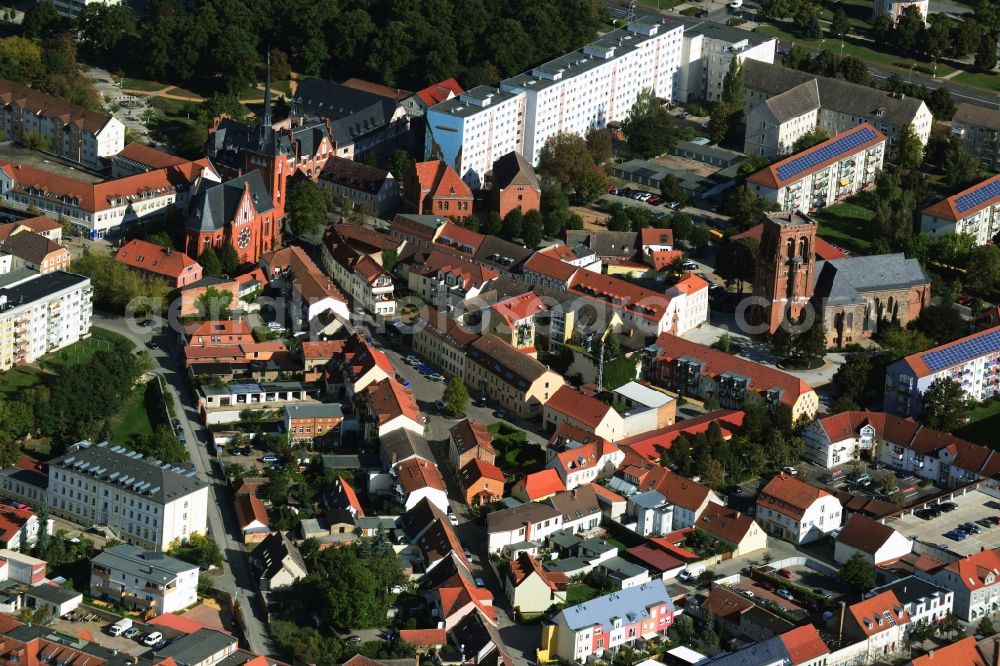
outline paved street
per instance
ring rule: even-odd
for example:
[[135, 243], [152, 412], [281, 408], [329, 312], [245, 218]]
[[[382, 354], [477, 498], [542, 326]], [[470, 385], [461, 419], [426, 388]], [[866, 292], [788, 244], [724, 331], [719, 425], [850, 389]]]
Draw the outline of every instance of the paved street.
[[256, 592], [255, 580], [250, 572], [246, 554], [242, 546], [233, 536], [239, 532], [229, 488], [211, 465], [212, 459], [207, 450], [208, 434], [200, 422], [194, 397], [188, 388], [177, 359], [171, 352], [176, 353], [174, 333], [162, 327], [142, 328], [134, 320], [94, 313], [93, 324], [126, 336], [139, 347], [146, 348], [149, 342], [154, 340], [160, 348], [148, 350], [157, 367], [153, 369], [164, 377], [173, 403], [175, 414], [181, 421], [191, 459], [196, 465], [199, 479], [209, 484], [211, 496], [208, 506], [208, 524], [210, 534], [222, 548], [224, 556], [223, 570], [212, 577], [215, 588], [231, 593], [243, 611], [245, 636], [249, 650], [259, 654], [273, 654], [274, 650], [266, 626], [266, 616]]

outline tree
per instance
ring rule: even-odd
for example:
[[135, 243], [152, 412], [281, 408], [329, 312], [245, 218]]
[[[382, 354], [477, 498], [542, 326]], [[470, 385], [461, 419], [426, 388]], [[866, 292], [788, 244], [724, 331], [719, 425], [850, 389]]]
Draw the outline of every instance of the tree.
[[831, 21], [829, 30], [831, 36], [841, 38], [845, 37], [848, 33], [850, 29], [849, 19], [843, 8], [839, 8], [834, 14]]
[[867, 86], [872, 86], [872, 78], [867, 66], [866, 62], [855, 56], [847, 56], [840, 59], [837, 65], [837, 73], [840, 77], [849, 82]]
[[940, 631], [944, 634], [954, 638], [955, 634], [962, 632], [962, 626], [959, 618], [952, 613], [950, 613], [941, 620], [938, 626]]
[[924, 19], [920, 11], [916, 6], [911, 5], [904, 7], [898, 19], [894, 33], [896, 49], [900, 54], [910, 56], [917, 56], [922, 45], [926, 43], [924, 36]]
[[722, 143], [728, 134], [730, 125], [729, 121], [731, 110], [727, 104], [720, 102], [712, 109], [709, 119], [709, 138], [713, 143], [718, 144]]
[[549, 137], [539, 153], [538, 173], [545, 183], [557, 185], [581, 203], [589, 203], [605, 192], [607, 180], [603, 171], [595, 164], [589, 147], [585, 139], [577, 135], [563, 132]]
[[223, 556], [220, 548], [215, 541], [197, 531], [189, 535], [186, 542], [182, 542], [178, 539], [173, 541], [166, 551], [168, 555], [189, 563], [194, 564], [204, 569], [221, 566], [223, 561]]
[[468, 391], [463, 381], [460, 377], [454, 376], [449, 379], [442, 398], [447, 412], [450, 416], [458, 416], [464, 413], [468, 407], [469, 403], [469, 396]]
[[585, 137], [586, 144], [594, 163], [602, 169], [611, 163], [612, 157], [612, 136], [610, 131], [605, 128], [598, 128], [592, 127], [587, 130]]
[[330, 194], [308, 179], [296, 179], [288, 189], [286, 204], [286, 211], [289, 221], [289, 227], [294, 235], [299, 236], [319, 233], [326, 225], [326, 216], [330, 206]]
[[100, 3], [91, 3], [82, 8], [76, 19], [81, 49], [100, 61], [108, 62], [117, 56], [120, 56], [136, 33], [135, 19], [131, 11], [125, 6]]
[[620, 355], [621, 349], [618, 333], [614, 329], [609, 329], [603, 340], [604, 358], [605, 362], [615, 360]]
[[892, 151], [891, 160], [894, 164], [902, 169], [909, 169], [914, 170], [918, 169], [923, 160], [923, 146], [912, 125], [907, 125], [900, 136], [896, 140]]
[[736, 282], [739, 294], [743, 294], [744, 282], [752, 282], [755, 278], [759, 248], [759, 239], [749, 237], [731, 241], [719, 249], [716, 268], [717, 274], [728, 282]]
[[511, 240], [522, 237], [524, 221], [524, 215], [519, 208], [514, 208], [506, 215], [503, 221], [503, 226], [501, 236], [506, 239]]
[[51, 0], [40, 0], [25, 12], [21, 25], [22, 34], [28, 37], [37, 38], [50, 36], [57, 28], [61, 20]]
[[801, 136], [793, 143], [792, 152], [797, 153], [812, 147], [830, 138], [825, 131], [820, 128], [816, 128], [806, 133]]
[[735, 57], [730, 60], [730, 65], [724, 78], [723, 85], [722, 101], [732, 110], [742, 112], [744, 103], [745, 91], [744, 73], [740, 59]]
[[16, 36], [0, 39], [0, 71], [3, 71], [6, 78], [23, 85], [34, 85], [38, 84], [44, 72], [42, 61], [42, 52], [40, 46], [32, 40]]
[[966, 279], [969, 288], [978, 293], [988, 295], [1000, 286], [1000, 247], [993, 244], [989, 244], [975, 247], [970, 251], [966, 267]]
[[524, 216], [521, 237], [522, 242], [527, 248], [532, 249], [536, 248], [542, 240], [544, 229], [543, 219], [541, 213], [537, 210], [530, 210]]
[[997, 632], [990, 618], [984, 616], [976, 626], [975, 634], [985, 636], [992, 636]]
[[222, 273], [226, 275], [231, 275], [235, 274], [241, 263], [236, 249], [232, 242], [224, 242], [218, 252], [218, 257]]
[[774, 208], [774, 204], [760, 197], [744, 184], [734, 189], [727, 202], [727, 211], [736, 225], [742, 230], [748, 229], [758, 223], [763, 213]]
[[966, 332], [966, 323], [958, 314], [952, 302], [942, 299], [942, 303], [938, 305], [933, 305], [922, 308], [920, 315], [911, 327], [929, 337], [935, 344], [939, 345], [947, 343], [964, 336]]
[[725, 485], [726, 473], [721, 463], [716, 458], [709, 458], [701, 470], [702, 482], [709, 486], [718, 489]]
[[859, 553], [855, 553], [841, 568], [839, 572], [839, 579], [845, 584], [850, 586], [859, 592], [867, 591], [873, 588], [875, 584], [875, 573], [873, 564], [865, 559], [863, 555]]
[[163, 463], [168, 463], [174, 465], [186, 462], [190, 459], [189, 453], [179, 440], [170, 426], [165, 424], [160, 424], [154, 429], [153, 433], [141, 436], [135, 442], [133, 446], [137, 452], [147, 456], [151, 456], [159, 460]]
[[832, 382], [838, 397], [850, 401], [857, 408], [865, 391], [872, 368], [871, 359], [865, 354], [852, 354], [847, 361], [840, 366], [832, 378]]
[[957, 189], [971, 184], [980, 180], [980, 168], [979, 163], [965, 148], [959, 137], [953, 135], [944, 154], [943, 164], [945, 175], [945, 181], [951, 189]]
[[622, 130], [629, 146], [634, 152], [645, 158], [653, 157], [664, 153], [677, 140], [677, 130], [662, 101], [653, 95], [652, 91], [647, 89], [639, 93], [636, 100], [622, 124]]
[[195, 300], [195, 306], [201, 318], [208, 319], [224, 319], [228, 318], [230, 308], [233, 300], [233, 296], [232, 292], [225, 290], [218, 290], [210, 286], [201, 294]]
[[492, 210], [488, 215], [481, 231], [486, 235], [499, 236], [503, 228], [503, 221], [498, 212]]
[[682, 645], [689, 644], [694, 637], [695, 633], [693, 622], [690, 615], [684, 614], [673, 626], [675, 632], [677, 641]]
[[982, 72], [990, 72], [997, 66], [997, 47], [995, 34], [989, 33], [985, 33], [980, 40], [979, 45], [976, 51], [974, 64], [977, 69]]
[[386, 272], [391, 273], [398, 263], [398, 252], [396, 248], [392, 248], [381, 251], [381, 266]]
[[408, 152], [401, 149], [396, 149], [391, 155], [388, 169], [398, 183], [403, 183], [407, 175], [412, 167], [413, 161]]
[[924, 392], [921, 399], [922, 410], [919, 419], [923, 424], [932, 429], [944, 432], [952, 432], [964, 424], [967, 419], [967, 400], [961, 385], [947, 377], [941, 377], [933, 381]]
[[717, 622], [713, 613], [709, 610], [704, 620], [704, 625], [701, 637], [704, 644], [712, 648], [718, 648], [720, 644], [720, 637], [718, 633]]
[[213, 247], [210, 246], [205, 248], [198, 257], [198, 263], [202, 266], [204, 274], [214, 276], [221, 276], [223, 272], [221, 261]]
[[890, 496], [898, 491], [897, 481], [895, 473], [891, 470], [887, 470], [882, 476], [880, 480], [880, 491], [886, 496]]
[[661, 196], [665, 201], [672, 202], [686, 203], [689, 199], [688, 193], [681, 187], [680, 182], [673, 174], [666, 174], [660, 183], [660, 188]]

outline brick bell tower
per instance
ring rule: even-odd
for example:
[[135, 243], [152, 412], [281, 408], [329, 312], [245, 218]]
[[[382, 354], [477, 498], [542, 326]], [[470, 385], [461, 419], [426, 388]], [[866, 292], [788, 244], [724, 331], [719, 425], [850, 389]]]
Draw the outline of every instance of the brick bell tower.
[[791, 320], [798, 319], [805, 305], [812, 298], [815, 267], [815, 252], [814, 248], [817, 225], [810, 217], [798, 212], [768, 213], [764, 219], [753, 295], [768, 302], [755, 308], [754, 323], [766, 323], [771, 334], [776, 331], [787, 314]]

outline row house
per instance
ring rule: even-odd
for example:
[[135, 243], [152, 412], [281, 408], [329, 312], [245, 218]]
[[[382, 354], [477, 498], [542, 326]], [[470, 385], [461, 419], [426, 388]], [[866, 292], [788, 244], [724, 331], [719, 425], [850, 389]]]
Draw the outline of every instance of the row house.
[[619, 467], [624, 460], [625, 454], [616, 446], [605, 438], [568, 423], [563, 423], [558, 426], [548, 444], [546, 451], [547, 462], [546, 467], [555, 470], [567, 490], [596, 481], [599, 476], [609, 474]]
[[344, 204], [345, 208], [367, 210], [376, 217], [386, 219], [398, 210], [400, 203], [400, 186], [391, 173], [382, 169], [338, 156], [335, 156], [327, 160], [318, 177], [317, 184], [330, 193], [333, 201]]
[[499, 271], [481, 265], [441, 250], [434, 249], [430, 251], [418, 253], [408, 271], [408, 288], [427, 303], [439, 310], [447, 312], [454, 310], [463, 311], [467, 301], [477, 298], [490, 283], [500, 275]]
[[1000, 231], [1000, 175], [995, 175], [990, 178], [937, 202], [922, 210], [920, 218], [920, 230], [936, 238], [948, 234], [964, 234], [972, 236], [976, 245], [983, 245], [991, 242]]
[[353, 299], [355, 310], [367, 311], [379, 316], [391, 316], [396, 310], [393, 280], [389, 272], [382, 267], [384, 253], [397, 251], [399, 244], [388, 235], [346, 223], [341, 223], [329, 228], [324, 235], [321, 258], [324, 271]]
[[384, 351], [377, 348], [361, 335], [352, 335], [347, 341], [342, 351], [342, 357], [333, 360], [339, 372], [338, 378], [343, 390], [345, 397], [349, 399], [361, 392], [374, 383], [383, 381], [395, 376], [395, 369], [391, 361]]
[[57, 271], [8, 282], [7, 286], [0, 288], [0, 370], [8, 370], [16, 366], [34, 362], [43, 356], [56, 351], [90, 336], [93, 308], [93, 290], [90, 278], [61, 271]]
[[283, 411], [283, 422], [285, 431], [292, 442], [311, 442], [316, 439], [325, 437], [336, 431], [344, 417], [341, 405], [337, 403], [322, 403], [305, 405], [286, 405]]
[[722, 505], [722, 499], [707, 486], [657, 465], [647, 463], [637, 464], [627, 458], [616, 474], [608, 483], [610, 489], [623, 495], [628, 496], [640, 491], [655, 490], [673, 507], [671, 530], [678, 530], [692, 527], [711, 504]]
[[413, 458], [402, 462], [395, 467], [394, 472], [396, 482], [394, 488], [396, 498], [403, 510], [407, 511], [413, 508], [416, 504], [425, 499], [441, 511], [445, 512], [449, 511], [449, 504], [446, 485], [442, 476], [435, 463], [421, 458]]
[[918, 577], [954, 593], [954, 615], [967, 622], [973, 622], [985, 617], [992, 616], [1000, 607], [1000, 548], [982, 550], [950, 563], [938, 562], [926, 569], [919, 569], [915, 572]]
[[429, 306], [422, 309], [413, 323], [412, 345], [414, 352], [448, 376], [464, 377], [466, 373], [467, 358], [466, 353], [470, 345], [481, 337], [459, 321], [448, 317], [445, 313]]
[[534, 290], [499, 301], [490, 308], [484, 311], [483, 331], [501, 338], [523, 353], [536, 354], [539, 324], [548, 315], [548, 307]]
[[755, 518], [768, 533], [795, 544], [812, 542], [840, 528], [842, 520], [842, 507], [837, 499], [825, 491], [781, 472], [770, 480], [763, 488], [757, 498], [755, 508]]
[[978, 159], [982, 167], [988, 171], [997, 171], [1000, 167], [1000, 142], [997, 137], [1000, 132], [1000, 113], [992, 109], [965, 102], [961, 102], [957, 107], [951, 123], [952, 133], [960, 138], [966, 150]]
[[562, 529], [562, 513], [550, 504], [533, 502], [489, 513], [486, 520], [487, 550], [491, 553], [500, 553], [506, 550], [527, 542], [543, 543], [548, 536]]
[[484, 335], [468, 344], [464, 380], [470, 391], [493, 400], [518, 418], [535, 418], [541, 415], [543, 406], [564, 382], [563, 377], [532, 357], [521, 353], [496, 336]]
[[914, 624], [922, 622], [931, 625], [936, 625], [953, 612], [955, 593], [948, 589], [941, 587], [921, 578], [912, 575], [901, 578], [890, 583], [876, 588], [866, 594], [877, 595], [890, 590], [903, 606]]
[[844, 621], [844, 634], [854, 641], [856, 651], [863, 655], [864, 664], [893, 657], [903, 650], [905, 633], [909, 630], [910, 616], [906, 609], [890, 589], [848, 606]]

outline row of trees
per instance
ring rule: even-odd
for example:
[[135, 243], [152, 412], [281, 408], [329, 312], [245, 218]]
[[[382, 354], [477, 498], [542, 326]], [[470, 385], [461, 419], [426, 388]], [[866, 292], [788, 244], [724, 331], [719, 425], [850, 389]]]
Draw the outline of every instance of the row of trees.
[[989, 1], [979, 3], [972, 17], [957, 19], [945, 13], [935, 13], [930, 15], [926, 24], [922, 14], [916, 6], [905, 6], [896, 24], [887, 14], [879, 15], [873, 25], [872, 36], [878, 44], [887, 46], [899, 54], [910, 57], [940, 59], [944, 57], [963, 59], [974, 53], [976, 67], [983, 71], [990, 71], [995, 67], [997, 59], [996, 41], [1000, 30], [1000, 6]]
[[56, 96], [94, 111], [102, 111], [103, 102], [90, 80], [82, 74], [78, 66], [76, 45], [69, 33], [59, 33], [40, 38], [30, 38], [15, 36], [0, 39], [0, 70], [5, 78]]
[[129, 74], [206, 90], [224, 90], [234, 94], [260, 80], [264, 50], [271, 49], [275, 78], [287, 77], [288, 69], [333, 80], [361, 77], [413, 91], [449, 77], [458, 77], [466, 87], [490, 83], [524, 70], [531, 65], [579, 47], [592, 40], [603, 18], [599, 3], [589, 0], [336, 0], [319, 3], [296, 0], [280, 3], [269, 0], [153, 0], [138, 23], [124, 7], [99, 5], [85, 7], [77, 24], [82, 42], [94, 58], [113, 67], [125, 67]]
[[118, 312], [124, 312], [130, 307], [139, 315], [159, 310], [165, 305], [169, 289], [163, 280], [153, 276], [131, 270], [123, 264], [114, 260], [110, 255], [86, 251], [73, 260], [73, 272], [90, 277], [94, 292], [93, 298], [96, 304], [104, 308]]

